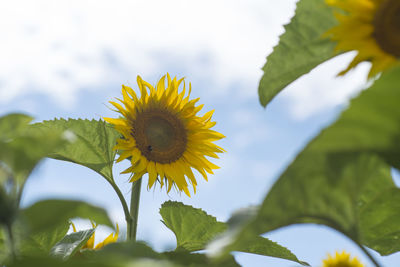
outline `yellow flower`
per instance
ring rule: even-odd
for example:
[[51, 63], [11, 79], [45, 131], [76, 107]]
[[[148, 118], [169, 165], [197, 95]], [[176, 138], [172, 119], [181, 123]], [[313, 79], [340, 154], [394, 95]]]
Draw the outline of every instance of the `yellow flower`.
[[323, 261], [323, 267], [364, 267], [364, 265], [355, 257], [351, 259], [349, 254], [344, 251], [342, 253], [336, 252], [335, 257], [332, 257], [332, 256], [328, 254], [328, 258]]
[[326, 0], [327, 4], [342, 10], [341, 12], [336, 12], [335, 15], [339, 24], [327, 32], [326, 35], [330, 35], [331, 39], [337, 42], [336, 51], [350, 51], [354, 50], [358, 51], [356, 56], [346, 69], [342, 71], [339, 75], [343, 75], [363, 61], [370, 61], [372, 64], [368, 77], [372, 77], [397, 63], [400, 56], [400, 21], [398, 17], [400, 10], [400, 0]]
[[212, 142], [225, 137], [218, 132], [210, 129], [217, 123], [210, 120], [214, 110], [207, 112], [202, 117], [196, 115], [204, 105], [195, 106], [199, 99], [189, 100], [191, 89], [190, 82], [188, 96], [185, 96], [186, 89], [184, 82], [182, 90], [179, 94], [178, 89], [184, 79], [171, 79], [167, 73], [167, 87], [165, 87], [165, 75], [161, 78], [155, 87], [144, 81], [138, 76], [137, 81], [141, 94], [140, 99], [130, 87], [122, 85], [123, 100], [118, 99], [125, 107], [115, 102], [110, 102], [123, 117], [117, 118], [103, 118], [108, 122], [114, 125], [115, 129], [121, 133], [123, 137], [117, 141], [117, 145], [113, 148], [123, 151], [117, 161], [118, 162], [128, 158], [131, 162], [131, 166], [121, 173], [131, 173], [130, 182], [138, 181], [146, 172], [149, 177], [148, 188], [152, 187], [157, 180], [162, 186], [166, 184], [168, 193], [173, 185], [180, 191], [184, 191], [189, 197], [188, 182], [192, 185], [195, 193], [197, 183], [191, 168], [196, 169], [207, 181], [207, 173], [213, 174], [213, 169], [220, 168], [210, 162], [205, 156], [218, 158], [217, 154], [225, 151]]
[[[95, 232], [94, 232], [87, 242], [81, 249], [92, 249], [97, 250], [102, 248], [108, 244], [117, 242], [118, 238], [119, 231], [119, 227], [117, 223], [116, 226], [117, 230], [115, 234], [111, 233], [106, 239], [94, 246], [95, 236]], [[71, 221], [72, 229], [73, 227], [73, 232], [77, 232], [75, 225]], [[92, 224], [93, 229], [97, 227], [93, 222], [91, 222]]]

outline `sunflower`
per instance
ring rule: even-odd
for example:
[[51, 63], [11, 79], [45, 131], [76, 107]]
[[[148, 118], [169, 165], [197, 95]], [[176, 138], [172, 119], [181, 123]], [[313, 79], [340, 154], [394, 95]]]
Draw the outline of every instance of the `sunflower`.
[[[117, 229], [115, 234], [111, 233], [106, 239], [94, 246], [95, 236], [95, 232], [94, 232], [85, 245], [81, 248], [82, 250], [85, 249], [98, 250], [102, 248], [108, 244], [117, 242], [118, 238], [119, 230], [118, 223], [116, 226]], [[71, 221], [72, 229], [73, 227], [73, 232], [77, 232], [75, 225]], [[93, 228], [95, 228], [97, 227], [95, 223], [91, 222]]]
[[336, 252], [335, 257], [332, 257], [332, 256], [328, 254], [328, 258], [323, 261], [323, 267], [364, 267], [364, 265], [355, 257], [351, 259], [349, 254], [344, 251], [342, 253]]
[[396, 64], [400, 56], [400, 0], [325, 0], [330, 5], [342, 10], [335, 13], [337, 19], [339, 24], [326, 33], [332, 40], [337, 41], [336, 51], [350, 51], [354, 50], [358, 51], [356, 56], [346, 69], [342, 71], [339, 75], [343, 75], [363, 61], [370, 61], [372, 64], [368, 77], [370, 78], [390, 67]]
[[[149, 189], [158, 181], [162, 188], [165, 183], [168, 192], [174, 187], [190, 196], [188, 188], [188, 181], [192, 186], [195, 193], [197, 183], [191, 168], [197, 170], [207, 181], [207, 173], [213, 174], [213, 169], [220, 168], [210, 162], [205, 156], [218, 158], [217, 154], [225, 151], [212, 142], [225, 138], [222, 134], [211, 129], [216, 123], [211, 120], [214, 110], [208, 112], [201, 116], [196, 115], [203, 107], [203, 105], [195, 106], [199, 99], [189, 100], [192, 86], [189, 82], [189, 92], [185, 97], [186, 89], [184, 79], [171, 79], [169, 73], [160, 79], [155, 87], [146, 82], [138, 75], [137, 80], [138, 86], [141, 94], [140, 99], [131, 87], [122, 85], [123, 100], [118, 99], [125, 107], [116, 102], [109, 101], [123, 117], [117, 118], [103, 118], [122, 134], [122, 138], [117, 140], [117, 145], [113, 148], [122, 151], [117, 162], [130, 158], [131, 166], [121, 173], [131, 173], [130, 182], [135, 182], [147, 172], [149, 177], [148, 184]], [[181, 92], [177, 91], [183, 81], [183, 88]], [[167, 76], [167, 86], [164, 85]]]

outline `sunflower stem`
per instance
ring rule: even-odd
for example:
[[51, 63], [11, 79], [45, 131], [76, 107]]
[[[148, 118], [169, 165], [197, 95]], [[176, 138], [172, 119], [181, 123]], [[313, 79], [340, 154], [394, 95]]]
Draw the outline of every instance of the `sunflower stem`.
[[140, 199], [140, 194], [141, 188], [142, 178], [141, 178], [136, 181], [132, 183], [131, 201], [130, 206], [130, 212], [131, 220], [128, 224], [128, 228], [127, 239], [132, 241], [136, 241], [136, 237], [138, 220], [139, 203]]

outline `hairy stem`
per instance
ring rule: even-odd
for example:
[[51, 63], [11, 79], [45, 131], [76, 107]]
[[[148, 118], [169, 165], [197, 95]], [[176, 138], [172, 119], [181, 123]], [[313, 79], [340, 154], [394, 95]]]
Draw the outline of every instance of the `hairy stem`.
[[140, 199], [140, 195], [142, 179], [141, 177], [140, 179], [134, 182], [133, 181], [132, 188], [131, 196], [130, 211], [130, 215], [132, 220], [128, 226], [128, 240], [136, 241], [136, 236], [138, 220], [139, 203]]

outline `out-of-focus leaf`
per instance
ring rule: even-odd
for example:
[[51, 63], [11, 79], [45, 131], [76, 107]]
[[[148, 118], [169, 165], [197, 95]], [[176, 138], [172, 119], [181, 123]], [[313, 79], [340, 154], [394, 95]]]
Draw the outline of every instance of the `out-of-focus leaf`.
[[20, 254], [25, 256], [30, 255], [35, 256], [42, 255], [44, 256], [49, 254], [53, 246], [58, 242], [64, 238], [67, 233], [70, 226], [69, 222], [65, 220], [64, 224], [61, 224], [52, 230], [41, 231], [41, 232], [34, 234], [30, 234], [25, 237], [21, 240], [21, 243], [19, 251]]
[[[215, 217], [209, 215], [201, 209], [197, 209], [179, 202], [166, 201], [162, 206], [160, 210], [160, 213], [163, 219], [163, 223], [174, 232], [177, 240], [177, 247], [176, 251], [180, 251], [184, 250], [191, 251], [196, 251], [204, 249], [207, 244], [218, 236], [224, 233], [228, 229], [228, 225], [226, 223], [218, 222]], [[304, 264], [300, 261], [299, 261], [295, 255], [291, 253], [288, 249], [266, 238], [254, 235], [253, 238], [244, 243], [239, 244], [231, 249], [231, 251], [238, 251], [276, 257], [293, 261]], [[229, 261], [229, 257], [225, 254], [223, 259]], [[236, 219], [235, 222], [231, 221], [231, 223], [238, 223], [239, 219]], [[244, 217], [248, 216], [240, 216]]]
[[120, 134], [112, 127], [107, 124], [103, 121], [75, 119], [57, 119], [34, 124], [35, 127], [43, 130], [50, 129], [66, 131], [66, 130], [70, 131], [70, 135], [72, 142], [54, 151], [50, 156], [51, 157], [56, 159], [68, 161], [85, 166], [95, 171], [110, 181], [113, 181], [112, 168], [116, 152], [113, 148], [116, 143], [116, 139], [120, 137]]
[[121, 243], [114, 243], [110, 244], [98, 251], [89, 250], [82, 251], [83, 255], [88, 257], [88, 259], [101, 261], [105, 261], [109, 260], [114, 261], [129, 261], [141, 259], [155, 260], [157, 262], [162, 262], [172, 264], [175, 266], [187, 266], [198, 267], [219, 266], [234, 267], [239, 266], [232, 256], [229, 257], [220, 262], [215, 262], [210, 259], [204, 254], [191, 253], [183, 250], [171, 252], [159, 253], [155, 252], [152, 248], [141, 242], [125, 242]]
[[1, 184], [0, 185], [0, 228], [2, 225], [7, 226], [11, 225], [14, 220], [17, 213], [17, 203], [15, 197], [11, 196], [8, 195]]
[[400, 230], [400, 210], [398, 205], [399, 191], [395, 186], [390, 175], [390, 165], [400, 168], [400, 111], [398, 107], [400, 102], [400, 66], [386, 72], [368, 89], [352, 100], [349, 108], [343, 112], [337, 121], [320, 133], [297, 157], [277, 181], [264, 200], [255, 219], [249, 223], [238, 237], [237, 242], [243, 242], [250, 236], [270, 231], [280, 227], [296, 223], [318, 223], [327, 225], [345, 234], [357, 242], [369, 246], [384, 255], [399, 251], [398, 241]]
[[329, 40], [320, 36], [336, 24], [331, 8], [325, 4], [325, 0], [300, 0], [297, 4], [296, 12], [290, 23], [285, 26], [285, 33], [281, 36], [278, 44], [267, 58], [267, 62], [263, 68], [264, 73], [259, 85], [259, 98], [262, 105], [265, 106], [283, 89], [292, 82], [318, 65], [327, 60], [335, 56], [334, 49], [335, 44]]
[[24, 114], [12, 113], [13, 114], [8, 114], [2, 117], [0, 117], [0, 142], [8, 141], [9, 140], [14, 138], [24, 130], [29, 124], [33, 119], [33, 118], [29, 116]]
[[3, 266], [9, 255], [9, 249], [7, 245], [7, 242], [5, 234], [6, 234], [5, 230], [3, 226], [0, 226], [0, 266]]
[[88, 229], [90, 230], [86, 230], [72, 233], [66, 236], [61, 240], [57, 243], [54, 246], [51, 250], [50, 254], [54, 256], [59, 257], [65, 260], [71, 257], [83, 247], [94, 233], [96, 229]]
[[38, 258], [31, 257], [20, 259], [6, 266], [9, 267], [30, 267], [34, 266], [47, 267], [107, 267], [182, 267], [184, 266], [176, 265], [165, 260], [160, 261], [151, 259], [139, 259], [127, 262], [128, 261], [103, 261], [93, 260], [75, 259], [73, 258], [66, 261], [48, 257], [49, 258]]
[[221, 266], [228, 267], [239, 267], [241, 266], [237, 263], [232, 255], [229, 256], [220, 261], [214, 261], [206, 256], [205, 254], [194, 253], [190, 253], [187, 251], [175, 251], [173, 252], [167, 252], [163, 253], [169, 260], [182, 266], [195, 267], [217, 267]]
[[92, 220], [99, 224], [103, 224], [113, 228], [113, 225], [105, 210], [101, 208], [79, 201], [53, 199], [55, 200], [46, 200], [38, 202], [27, 208], [22, 210], [22, 218], [26, 220], [31, 234], [36, 234], [45, 231], [51, 231], [62, 226], [71, 219], [78, 217]]
[[[19, 185], [23, 184], [25, 180], [39, 161], [55, 149], [65, 143], [60, 131], [53, 131], [47, 130], [40, 133], [33, 131], [30, 126], [22, 127], [23, 123], [29, 119], [23, 116], [20, 120], [17, 120], [18, 124], [14, 125], [17, 130], [13, 133], [11, 129], [6, 129], [8, 132], [4, 135], [6, 138], [0, 138], [0, 162], [3, 162], [10, 169], [15, 180]], [[8, 120], [14, 118], [14, 116], [3, 118], [3, 124], [5, 125]]]

